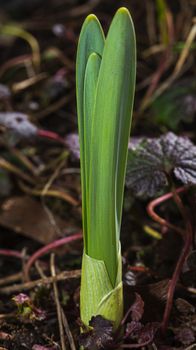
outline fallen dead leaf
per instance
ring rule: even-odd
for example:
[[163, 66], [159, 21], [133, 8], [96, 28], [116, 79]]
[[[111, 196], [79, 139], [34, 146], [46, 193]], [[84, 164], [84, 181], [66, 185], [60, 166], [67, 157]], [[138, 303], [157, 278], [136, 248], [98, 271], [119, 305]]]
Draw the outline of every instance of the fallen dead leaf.
[[[68, 227], [68, 224], [63, 220], [57, 216], [53, 214], [53, 218], [52, 223], [46, 211], [41, 203], [27, 196], [23, 196], [21, 197], [14, 197], [5, 201], [4, 202], [1, 207], [0, 220], [0, 225], [12, 230], [15, 232], [23, 235], [33, 239], [43, 244], [47, 244], [62, 236], [65, 231]], [[73, 228], [76, 230], [78, 228]], [[69, 226], [70, 228], [70, 221]]]

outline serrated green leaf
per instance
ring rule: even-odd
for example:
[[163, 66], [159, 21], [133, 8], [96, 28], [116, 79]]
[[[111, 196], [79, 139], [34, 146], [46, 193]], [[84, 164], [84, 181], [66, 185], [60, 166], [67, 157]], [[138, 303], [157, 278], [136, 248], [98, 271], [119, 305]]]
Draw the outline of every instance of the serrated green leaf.
[[127, 156], [127, 148], [130, 129], [133, 100], [135, 83], [136, 65], [136, 59], [135, 36], [133, 24], [129, 12], [125, 8], [121, 8], [117, 12], [113, 20], [108, 33], [105, 44], [98, 78], [97, 91], [91, 136], [91, 157], [89, 187], [89, 200], [88, 205], [89, 209], [87, 253], [93, 258], [104, 261], [112, 284], [114, 287], [117, 271], [117, 262], [119, 235], [120, 228], [125, 172]]

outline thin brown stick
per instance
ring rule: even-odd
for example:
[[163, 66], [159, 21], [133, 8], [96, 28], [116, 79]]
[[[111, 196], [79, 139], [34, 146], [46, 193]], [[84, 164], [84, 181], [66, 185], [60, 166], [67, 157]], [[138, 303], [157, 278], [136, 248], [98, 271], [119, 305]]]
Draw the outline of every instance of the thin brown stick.
[[156, 44], [156, 29], [155, 18], [154, 5], [152, 1], [148, 0], [145, 2], [146, 8], [146, 20], [148, 36], [149, 42], [151, 47], [155, 42]]
[[0, 279], [0, 286], [2, 285], [6, 285], [17, 281], [22, 280], [23, 275], [22, 272], [18, 272], [18, 273], [13, 274]]
[[22, 56], [18, 56], [11, 59], [2, 64], [0, 68], [0, 77], [2, 77], [4, 73], [6, 73], [7, 70], [12, 68], [18, 65], [25, 65], [26, 62], [32, 62], [32, 55], [20, 55]]
[[196, 294], [196, 288], [190, 287], [186, 287], [186, 290], [191, 293], [194, 294]]
[[152, 77], [150, 86], [149, 86], [141, 104], [140, 111], [141, 112], [142, 112], [147, 108], [150, 103], [151, 99], [151, 97], [156, 89], [157, 86], [163, 74], [167, 68], [169, 64], [169, 60], [171, 53], [169, 47], [163, 54], [159, 64], [158, 68]]
[[43, 197], [45, 196], [59, 198], [65, 201], [74, 206], [76, 206], [80, 203], [68, 193], [63, 190], [64, 189], [60, 189], [53, 187], [52, 187], [48, 190], [47, 191], [42, 189], [31, 188], [20, 181], [19, 184], [20, 187], [25, 193], [34, 195], [35, 196], [39, 196]]
[[24, 80], [16, 83], [13, 83], [12, 88], [13, 93], [16, 94], [21, 92], [21, 91], [26, 89], [32, 86], [33, 85], [37, 84], [41, 81], [45, 80], [48, 76], [45, 72], [39, 74]]
[[187, 58], [188, 57], [191, 46], [195, 38], [196, 34], [196, 24], [193, 24], [193, 25], [189, 33], [183, 49], [180, 55], [173, 72], [172, 73], [167, 80], [164, 81], [157, 89], [152, 98], [152, 102], [153, 101], [165, 91], [179, 76], [182, 70], [183, 65], [184, 65]]
[[[59, 299], [59, 295], [56, 281], [53, 281], [53, 286], [55, 305], [56, 303], [57, 316], [58, 320], [60, 337], [61, 345], [62, 350], [66, 350], [65, 339], [63, 325], [62, 320], [62, 316], [61, 307]], [[51, 254], [50, 265], [51, 273], [52, 277], [54, 277], [56, 276], [55, 263], [55, 254], [53, 253]]]
[[186, 350], [195, 350], [196, 348], [196, 343], [193, 344], [185, 349]]
[[36, 183], [35, 182], [34, 179], [30, 177], [30, 176], [26, 174], [17, 167], [14, 165], [10, 163], [6, 160], [2, 158], [0, 158], [0, 168], [2, 168], [8, 171], [13, 173], [22, 179], [32, 184]]
[[57, 101], [45, 108], [45, 109], [38, 112], [33, 115], [33, 118], [40, 120], [40, 119], [44, 118], [49, 115], [49, 114], [54, 113], [61, 108], [66, 104], [69, 102], [73, 95], [73, 93], [71, 93], [61, 98]]
[[29, 290], [34, 288], [40, 285], [47, 285], [52, 283], [55, 281], [62, 281], [68, 279], [76, 278], [80, 278], [81, 272], [81, 270], [72, 270], [70, 271], [64, 271], [58, 274], [54, 277], [49, 277], [36, 280], [23, 283], [19, 284], [17, 284], [1, 288], [0, 289], [0, 294], [9, 294], [22, 291], [25, 290]]
[[76, 350], [76, 348], [72, 334], [70, 330], [69, 324], [68, 323], [67, 318], [61, 306], [61, 312], [62, 322], [67, 336], [70, 346], [71, 350]]
[[36, 177], [38, 174], [37, 167], [35, 166], [34, 165], [22, 151], [15, 148], [9, 145], [5, 145], [9, 152], [20, 161], [25, 168], [32, 173], [32, 175]]
[[2, 320], [12, 318], [16, 318], [16, 313], [12, 312], [10, 313], [4, 314], [0, 314], [0, 320]]
[[47, 278], [47, 276], [44, 272], [38, 259], [37, 261], [36, 259], [35, 263], [35, 267], [39, 275], [42, 279]]

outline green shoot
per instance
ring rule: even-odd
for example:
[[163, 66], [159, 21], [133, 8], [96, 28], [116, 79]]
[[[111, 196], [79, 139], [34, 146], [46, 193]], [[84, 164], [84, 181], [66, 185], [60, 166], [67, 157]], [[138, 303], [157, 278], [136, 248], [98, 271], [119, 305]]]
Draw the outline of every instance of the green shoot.
[[[134, 27], [129, 13], [126, 8], [120, 8], [114, 17], [105, 40], [102, 29], [98, 20], [94, 15], [88, 16], [83, 25], [79, 40], [76, 67], [76, 81], [81, 160], [82, 199], [83, 205], [84, 256], [81, 295], [81, 304], [88, 303], [95, 304], [90, 306], [91, 311], [86, 311], [88, 316], [84, 315], [82, 310], [87, 308], [81, 305], [82, 318], [86, 323], [88, 318], [96, 313], [96, 309], [100, 307], [103, 298], [107, 298], [108, 293], [121, 285], [121, 269], [120, 246], [119, 242], [123, 199], [124, 185], [127, 156], [128, 141], [130, 133], [131, 119], [134, 95], [136, 68], [136, 51]], [[98, 277], [98, 269], [103, 270], [101, 278], [100, 288], [104, 289], [104, 278], [107, 285], [105, 294], [101, 291], [93, 292], [93, 274]], [[93, 300], [84, 300], [87, 296]], [[84, 281], [90, 278], [92, 281]], [[88, 258], [92, 261], [87, 263]]]

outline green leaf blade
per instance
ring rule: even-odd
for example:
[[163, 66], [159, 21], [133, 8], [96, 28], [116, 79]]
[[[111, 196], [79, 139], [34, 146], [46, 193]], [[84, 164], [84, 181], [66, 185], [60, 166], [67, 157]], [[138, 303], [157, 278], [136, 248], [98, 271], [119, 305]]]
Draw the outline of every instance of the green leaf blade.
[[130, 129], [135, 81], [136, 60], [135, 37], [133, 26], [128, 10], [123, 8], [118, 10], [111, 24], [104, 48], [101, 65], [99, 73], [91, 139], [91, 157], [89, 187], [89, 209], [88, 232], [89, 236], [88, 243], [88, 254], [94, 258], [104, 261], [113, 286], [114, 285], [117, 271], [117, 264], [119, 233], [121, 217], [123, 193], [128, 141]]
[[88, 217], [89, 187], [90, 162], [91, 148], [91, 135], [93, 119], [93, 115], [95, 102], [97, 83], [99, 72], [101, 61], [101, 59], [99, 55], [93, 52], [89, 57], [87, 64], [85, 73], [84, 86], [84, 144], [85, 168], [86, 177], [85, 175], [86, 206], [86, 214], [87, 228], [88, 226]]
[[86, 199], [86, 170], [85, 166], [86, 162], [85, 157], [85, 144], [84, 131], [85, 127], [84, 114], [84, 85], [85, 73], [88, 59], [90, 55], [94, 52], [101, 56], [103, 50], [105, 38], [100, 24], [97, 18], [93, 15], [89, 15], [86, 19], [82, 27], [82, 28], [78, 44], [77, 56], [76, 61], [76, 92], [77, 100], [78, 122], [79, 128], [80, 146], [81, 168], [82, 197], [83, 199], [82, 207], [83, 215], [83, 225], [84, 241], [85, 247], [87, 244], [87, 236]]
[[84, 86], [84, 126], [85, 124], [84, 133], [85, 147], [84, 151], [86, 159], [86, 164], [85, 166], [87, 170], [87, 181], [88, 179], [89, 173], [88, 169], [90, 165], [90, 149], [91, 135], [93, 116], [95, 102], [97, 83], [98, 77], [101, 61], [101, 59], [99, 55], [95, 53], [92, 53], [89, 57], [87, 64], [85, 73]]

